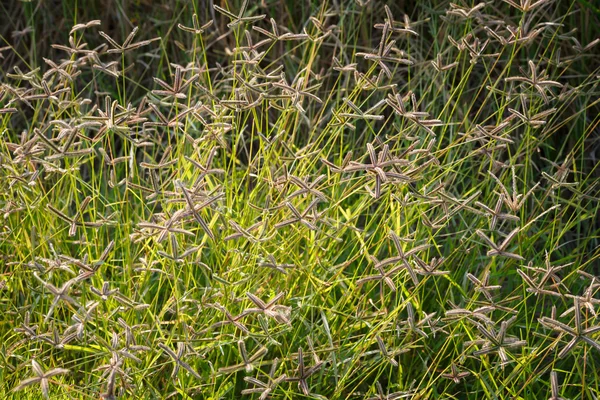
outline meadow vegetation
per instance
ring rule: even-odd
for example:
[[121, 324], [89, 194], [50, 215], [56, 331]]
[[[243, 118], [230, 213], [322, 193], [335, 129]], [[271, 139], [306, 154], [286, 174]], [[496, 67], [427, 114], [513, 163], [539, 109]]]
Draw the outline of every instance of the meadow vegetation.
[[105, 399], [269, 399], [597, 399], [600, 395], [600, 323], [598, 313], [600, 282], [600, 8], [586, 0], [418, 1], [339, 0], [298, 2], [294, 0], [230, 1], [32, 1], [0, 3], [0, 260], [0, 398]]

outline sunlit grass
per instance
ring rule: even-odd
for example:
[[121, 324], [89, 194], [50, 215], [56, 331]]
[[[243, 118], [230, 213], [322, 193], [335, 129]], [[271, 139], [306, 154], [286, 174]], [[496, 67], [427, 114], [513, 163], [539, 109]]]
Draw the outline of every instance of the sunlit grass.
[[34, 1], [0, 8], [9, 23], [1, 32], [0, 84], [0, 304], [0, 394], [5, 398], [261, 398], [596, 398], [599, 394], [600, 330], [596, 314], [599, 258], [598, 189], [599, 98], [598, 15], [585, 2], [511, 1], [467, 5], [435, 1], [404, 10], [374, 1], [299, 5], [282, 1], [219, 3], [207, 11], [187, 1], [154, 5], [115, 3], [115, 10], [103, 11], [94, 3], [63, 2], [60, 11]]

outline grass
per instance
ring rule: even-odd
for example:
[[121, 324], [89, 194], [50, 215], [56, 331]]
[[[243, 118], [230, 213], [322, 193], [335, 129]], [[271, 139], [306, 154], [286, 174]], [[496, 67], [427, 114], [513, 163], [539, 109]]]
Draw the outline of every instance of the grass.
[[583, 1], [506, 1], [474, 4], [433, 1], [403, 8], [374, 1], [303, 3], [281, 1], [215, 3], [211, 8], [188, 2], [68, 2], [34, 1], [0, 5], [5, 25], [0, 31], [0, 305], [0, 395], [4, 398], [279, 398], [462, 399], [599, 398], [600, 330], [596, 309], [600, 276], [599, 217], [599, 17], [594, 6]]

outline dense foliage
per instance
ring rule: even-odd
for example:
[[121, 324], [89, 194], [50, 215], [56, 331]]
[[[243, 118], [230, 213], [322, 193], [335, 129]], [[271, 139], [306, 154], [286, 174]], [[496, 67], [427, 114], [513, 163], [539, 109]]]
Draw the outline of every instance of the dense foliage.
[[277, 0], [196, 3], [191, 1], [54, 2], [41, 0], [0, 5], [4, 25], [0, 30], [0, 392], [1, 398], [241, 398], [367, 398], [371, 399], [596, 398], [600, 395], [600, 326], [596, 310], [600, 279], [599, 212], [600, 88], [600, 10], [587, 1], [547, 0], [388, 2], [372, 0], [308, 2]]

